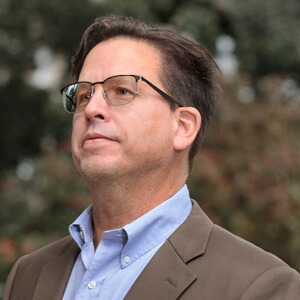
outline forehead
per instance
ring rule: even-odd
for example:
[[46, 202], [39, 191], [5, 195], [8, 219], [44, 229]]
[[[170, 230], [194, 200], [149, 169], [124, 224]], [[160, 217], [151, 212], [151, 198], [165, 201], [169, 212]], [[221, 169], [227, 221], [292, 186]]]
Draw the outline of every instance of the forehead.
[[140, 75], [145, 77], [150, 80], [155, 80], [159, 79], [161, 60], [161, 55], [158, 49], [144, 41], [126, 37], [116, 37], [100, 43], [91, 50], [85, 59], [79, 78], [80, 81], [101, 81], [111, 76], [118, 75]]

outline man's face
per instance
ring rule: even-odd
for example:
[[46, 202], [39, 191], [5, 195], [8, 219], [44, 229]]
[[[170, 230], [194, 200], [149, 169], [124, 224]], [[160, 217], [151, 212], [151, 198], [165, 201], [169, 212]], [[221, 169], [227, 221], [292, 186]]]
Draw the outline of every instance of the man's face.
[[[110, 106], [103, 97], [101, 84], [95, 85], [95, 92], [84, 111], [75, 114], [73, 120], [72, 145], [72, 151], [75, 164], [79, 171], [88, 179], [101, 178], [109, 176], [116, 178], [123, 176], [146, 176], [154, 170], [165, 169], [172, 165], [174, 157], [173, 142], [176, 124], [173, 110], [171, 110], [169, 103], [143, 81], [139, 81], [137, 95], [131, 103], [120, 106]], [[161, 58], [158, 50], [145, 42], [123, 37], [118, 37], [103, 42], [94, 47], [86, 58], [78, 80], [94, 82], [102, 81], [111, 76], [118, 75], [141, 75], [163, 90], [159, 76], [161, 69]]]

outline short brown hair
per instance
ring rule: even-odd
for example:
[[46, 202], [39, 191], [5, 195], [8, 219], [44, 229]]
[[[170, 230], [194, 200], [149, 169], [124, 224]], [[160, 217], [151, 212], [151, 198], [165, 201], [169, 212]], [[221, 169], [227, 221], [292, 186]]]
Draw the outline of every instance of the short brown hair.
[[161, 80], [164, 87], [169, 94], [183, 104], [187, 106], [193, 106], [200, 112], [202, 121], [200, 129], [194, 141], [189, 154], [189, 166], [191, 170], [193, 159], [199, 149], [204, 132], [215, 109], [221, 91], [220, 84], [221, 73], [210, 52], [200, 45], [192, 41], [187, 39], [175, 32], [166, 29], [153, 27], [149, 26], [142, 22], [131, 17], [119, 16], [98, 17], [93, 24], [86, 30], [83, 36], [78, 50], [72, 61], [72, 75], [78, 80], [84, 61], [91, 49], [101, 42], [117, 36], [125, 36], [144, 41], [156, 47], [162, 53], [162, 69]]

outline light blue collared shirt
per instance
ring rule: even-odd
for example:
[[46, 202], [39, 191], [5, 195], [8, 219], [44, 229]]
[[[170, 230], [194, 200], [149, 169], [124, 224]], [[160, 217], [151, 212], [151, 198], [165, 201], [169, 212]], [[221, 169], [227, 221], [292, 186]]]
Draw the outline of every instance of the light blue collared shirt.
[[191, 211], [192, 205], [186, 184], [179, 191], [170, 198], [141, 217], [119, 229], [110, 230], [104, 232], [101, 240], [95, 252], [94, 253], [92, 218], [92, 204], [70, 225], [69, 230], [71, 235], [81, 250], [75, 263], [62, 300], [96, 299], [115, 300], [124, 298], [135, 281], [147, 264], [158, 250], [168, 238], [186, 219]]

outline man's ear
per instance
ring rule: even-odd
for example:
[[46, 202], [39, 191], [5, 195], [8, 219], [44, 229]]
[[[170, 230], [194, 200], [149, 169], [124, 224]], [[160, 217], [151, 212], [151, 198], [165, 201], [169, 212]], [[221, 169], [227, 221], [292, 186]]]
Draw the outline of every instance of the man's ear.
[[184, 150], [191, 146], [196, 137], [201, 125], [201, 116], [199, 112], [196, 108], [192, 107], [180, 107], [182, 108], [177, 108], [175, 113], [177, 124], [176, 130], [174, 138], [174, 150]]

